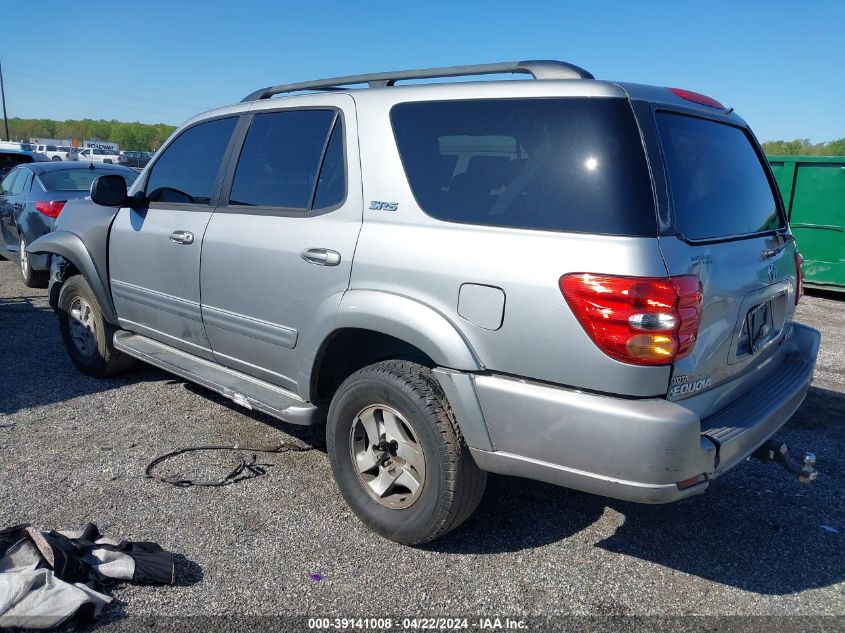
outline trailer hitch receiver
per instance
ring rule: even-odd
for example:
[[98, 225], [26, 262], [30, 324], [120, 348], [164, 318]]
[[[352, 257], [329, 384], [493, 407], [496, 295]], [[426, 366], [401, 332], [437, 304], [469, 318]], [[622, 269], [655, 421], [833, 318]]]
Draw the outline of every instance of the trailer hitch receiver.
[[791, 455], [786, 444], [777, 440], [770, 439], [750, 456], [765, 463], [774, 462], [781, 464], [785, 470], [797, 476], [800, 483], [808, 484], [817, 478], [818, 472], [815, 467], [816, 461], [815, 455], [809, 451], [805, 453], [801, 463]]

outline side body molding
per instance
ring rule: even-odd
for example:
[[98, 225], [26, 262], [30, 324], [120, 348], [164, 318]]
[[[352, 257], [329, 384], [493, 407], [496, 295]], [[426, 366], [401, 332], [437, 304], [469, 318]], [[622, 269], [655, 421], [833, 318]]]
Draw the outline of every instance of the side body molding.
[[104, 318], [112, 324], [117, 325], [117, 318], [109, 290], [108, 281], [105, 270], [100, 270], [80, 237], [68, 231], [56, 230], [37, 239], [28, 246], [27, 252], [33, 254], [49, 254], [61, 256], [76, 267], [85, 278], [91, 287], [102, 309]]

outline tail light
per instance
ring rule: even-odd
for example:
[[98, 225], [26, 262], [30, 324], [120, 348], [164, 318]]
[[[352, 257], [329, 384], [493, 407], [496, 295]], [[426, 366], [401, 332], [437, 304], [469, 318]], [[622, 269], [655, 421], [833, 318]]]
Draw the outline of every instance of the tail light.
[[66, 203], [66, 201], [37, 201], [35, 204], [37, 210], [44, 215], [48, 217], [54, 218], [58, 217]]
[[610, 276], [585, 273], [574, 273], [562, 276], [558, 284], [564, 297], [581, 325], [597, 346], [610, 357], [625, 363], [640, 365], [659, 365], [670, 364], [692, 352], [699, 329], [702, 297], [700, 280], [696, 275], [689, 275], [659, 278]]
[[804, 258], [796, 249], [794, 253], [794, 259], [796, 271], [796, 282], [795, 303], [797, 306], [800, 300], [804, 292], [803, 269]]

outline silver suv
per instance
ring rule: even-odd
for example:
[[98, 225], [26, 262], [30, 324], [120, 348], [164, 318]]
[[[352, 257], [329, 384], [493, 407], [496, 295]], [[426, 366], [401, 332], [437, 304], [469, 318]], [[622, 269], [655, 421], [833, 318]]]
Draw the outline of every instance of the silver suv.
[[[137, 358], [222, 393], [237, 403], [294, 424], [325, 425], [328, 455], [340, 492], [364, 523], [388, 538], [411, 545], [439, 537], [468, 518], [481, 499], [488, 471], [522, 476], [619, 499], [664, 504], [706, 491], [711, 481], [763, 446], [800, 406], [811, 381], [820, 335], [792, 320], [801, 294], [801, 264], [772, 175], [749, 126], [728, 107], [691, 91], [596, 80], [587, 71], [563, 62], [533, 61], [344, 77], [262, 89], [237, 104], [198, 115], [175, 132], [127, 193], [122, 177], [102, 176], [92, 185], [92, 200], [69, 202], [54, 232], [29, 246], [30, 253], [52, 253], [51, 298], [70, 357], [87, 374], [114, 375]], [[402, 80], [523, 72], [535, 80], [396, 84]]]

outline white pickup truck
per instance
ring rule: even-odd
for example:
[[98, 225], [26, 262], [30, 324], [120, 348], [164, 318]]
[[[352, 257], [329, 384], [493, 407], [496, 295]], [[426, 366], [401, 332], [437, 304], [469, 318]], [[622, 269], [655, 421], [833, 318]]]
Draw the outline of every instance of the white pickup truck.
[[44, 154], [52, 161], [70, 161], [77, 160], [78, 152], [74, 147], [38, 144], [34, 147], [36, 152]]
[[108, 150], [97, 148], [84, 148], [79, 151], [78, 160], [83, 161], [96, 162], [110, 164], [121, 164], [126, 161], [125, 157], [115, 152]]

